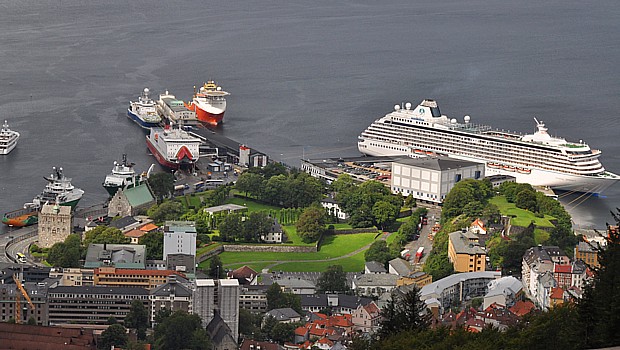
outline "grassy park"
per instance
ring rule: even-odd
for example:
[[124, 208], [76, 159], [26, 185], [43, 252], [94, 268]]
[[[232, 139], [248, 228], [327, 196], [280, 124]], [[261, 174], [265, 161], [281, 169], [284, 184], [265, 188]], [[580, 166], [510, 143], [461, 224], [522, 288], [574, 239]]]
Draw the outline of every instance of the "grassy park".
[[538, 227], [554, 227], [550, 220], [554, 220], [554, 217], [546, 215], [542, 218], [538, 217], [532, 212], [523, 209], [517, 208], [514, 203], [509, 203], [504, 196], [495, 196], [488, 201], [497, 206], [502, 214], [511, 217], [511, 224], [515, 226], [528, 227], [532, 221]]

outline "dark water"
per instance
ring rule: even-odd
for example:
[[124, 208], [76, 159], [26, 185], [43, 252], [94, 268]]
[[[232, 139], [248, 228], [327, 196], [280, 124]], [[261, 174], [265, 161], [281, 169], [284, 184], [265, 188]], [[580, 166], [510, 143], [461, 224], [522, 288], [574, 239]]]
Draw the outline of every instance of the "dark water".
[[[456, 118], [469, 114], [473, 121], [516, 131], [534, 132], [533, 116], [545, 121], [551, 132], [575, 141], [582, 139], [603, 152], [602, 163], [611, 171], [620, 172], [620, 145], [616, 142], [619, 112], [620, 8], [614, 0], [588, 1], [396, 1], [235, 1], [7, 0], [0, 2], [0, 115], [22, 134], [17, 150], [0, 159], [0, 213], [16, 208], [40, 192], [53, 165], [62, 166], [75, 185], [86, 190], [83, 206], [103, 200], [107, 196], [100, 183], [123, 152], [142, 170], [154, 161], [146, 152], [143, 131], [125, 117], [126, 105], [147, 85], [155, 94], [167, 89], [187, 101], [194, 86], [213, 78], [231, 93], [225, 124], [219, 132], [295, 166], [302, 154], [311, 158], [356, 155], [356, 137], [372, 120], [389, 111], [395, 103], [432, 98], [438, 100], [443, 113]], [[609, 210], [620, 205], [620, 185], [607, 191], [607, 198], [571, 198], [564, 200], [579, 226], [600, 227], [610, 219]]]

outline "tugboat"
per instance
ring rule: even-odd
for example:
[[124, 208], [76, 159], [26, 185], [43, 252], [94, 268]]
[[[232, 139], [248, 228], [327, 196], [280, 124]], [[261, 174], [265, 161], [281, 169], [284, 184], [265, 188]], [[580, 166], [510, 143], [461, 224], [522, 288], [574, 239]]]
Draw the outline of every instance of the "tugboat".
[[62, 172], [62, 168], [53, 167], [53, 173], [48, 177], [44, 177], [48, 182], [43, 192], [36, 196], [31, 203], [24, 203], [24, 208], [22, 209], [6, 213], [1, 221], [7, 225], [21, 227], [38, 223], [38, 213], [45, 203], [57, 203], [64, 206], [70, 206], [73, 210], [84, 194], [83, 190], [74, 187], [71, 183], [71, 179], [64, 176]]
[[145, 87], [137, 102], [131, 101], [130, 102], [127, 115], [132, 120], [143, 128], [146, 129], [153, 127], [159, 126], [161, 119], [157, 112], [156, 103], [149, 96], [150, 90]]
[[123, 154], [121, 163], [114, 161], [114, 166], [111, 173], [107, 175], [102, 185], [106, 190], [110, 196], [114, 196], [119, 189], [125, 189], [137, 186], [145, 182], [148, 178], [154, 166], [153, 164], [146, 173], [144, 172], [140, 174], [136, 174], [134, 167], [135, 163], [127, 163], [127, 154]]
[[0, 154], [5, 155], [9, 154], [16, 146], [20, 135], [19, 133], [10, 129], [8, 124], [6, 120], [5, 120], [0, 131]]
[[209, 81], [199, 88], [198, 94], [194, 90], [194, 97], [190, 107], [196, 112], [197, 119], [202, 122], [210, 125], [217, 126], [222, 122], [226, 108], [226, 96], [231, 94], [225, 91], [213, 81]]

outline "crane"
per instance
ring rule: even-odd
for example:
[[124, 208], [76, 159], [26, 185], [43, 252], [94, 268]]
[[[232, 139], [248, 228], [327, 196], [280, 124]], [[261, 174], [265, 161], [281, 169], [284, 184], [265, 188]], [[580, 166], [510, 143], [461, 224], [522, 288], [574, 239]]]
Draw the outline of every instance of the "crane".
[[25, 298], [29, 305], [32, 312], [34, 313], [35, 307], [32, 301], [27, 292], [21, 283], [17, 275], [18, 274], [13, 274], [13, 280], [15, 281], [17, 288], [20, 293], [16, 292], [15, 299], [16, 303], [15, 304], [15, 323], [20, 324], [22, 320], [21, 309], [21, 295]]

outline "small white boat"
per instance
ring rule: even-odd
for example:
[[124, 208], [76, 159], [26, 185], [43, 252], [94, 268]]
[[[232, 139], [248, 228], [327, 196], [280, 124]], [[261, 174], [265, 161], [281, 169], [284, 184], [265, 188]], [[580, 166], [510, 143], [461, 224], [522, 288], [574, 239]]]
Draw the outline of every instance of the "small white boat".
[[6, 120], [5, 120], [0, 131], [0, 154], [5, 155], [9, 154], [16, 146], [20, 135], [19, 133], [10, 129], [8, 124]]

